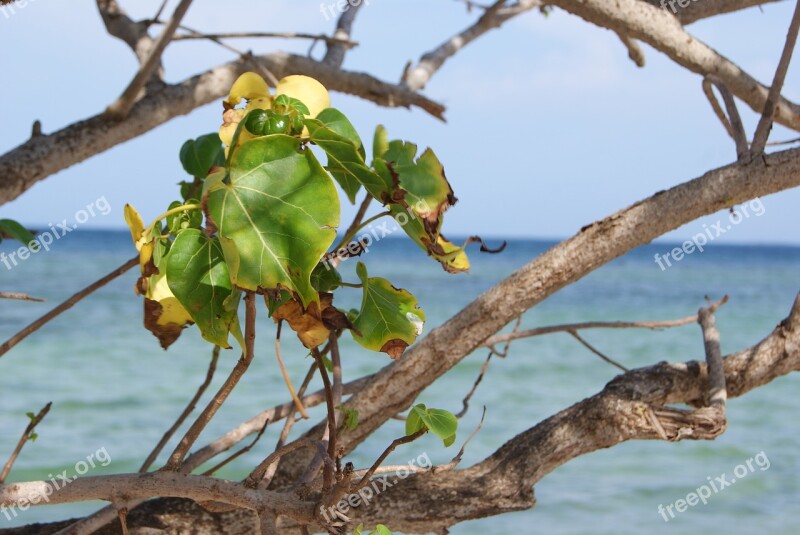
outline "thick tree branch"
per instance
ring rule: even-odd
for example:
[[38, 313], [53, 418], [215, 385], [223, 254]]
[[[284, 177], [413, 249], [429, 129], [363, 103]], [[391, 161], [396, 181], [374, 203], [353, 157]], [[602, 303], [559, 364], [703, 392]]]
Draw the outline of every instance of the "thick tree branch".
[[[604, 0], [549, 0], [549, 4], [559, 7], [592, 23], [646, 43], [665, 54], [681, 66], [704, 77], [714, 75], [735, 95], [760, 114], [766, 105], [769, 89], [749, 75], [741, 68], [687, 32], [669, 11], [645, 4], [642, 0], [618, 0], [611, 2]], [[800, 106], [781, 97], [776, 102], [775, 121], [788, 127], [800, 131]], [[700, 5], [708, 0], [691, 4]]]
[[166, 48], [191, 4], [192, 0], [181, 0], [168, 23], [153, 45], [146, 59], [142, 62], [139, 70], [122, 94], [115, 102], [110, 105], [106, 111], [109, 117], [118, 120], [125, 118], [140, 95], [148, 80], [161, 64], [161, 56]]
[[[681, 23], [685, 25], [707, 18], [715, 16], [738, 11], [757, 6], [783, 0], [703, 0], [701, 1], [694, 1], [685, 7], [680, 7], [676, 1], [674, 14]], [[641, 0], [656, 7], [661, 8], [661, 0]], [[672, 9], [668, 7], [664, 10], [672, 14]]]
[[[125, 121], [113, 121], [101, 114], [73, 124], [51, 134], [35, 137], [0, 157], [0, 205], [16, 198], [37, 182], [53, 174], [145, 133], [173, 118], [186, 114], [227, 94], [235, 79], [249, 68], [246, 62], [236, 60], [144, 97], [135, 104]], [[357, 96], [383, 106], [396, 107], [418, 107], [438, 118], [443, 118], [444, 107], [406, 88], [383, 82], [367, 74], [339, 70], [304, 57], [283, 53], [276, 53], [256, 58], [279, 78], [291, 74], [304, 74], [317, 78], [329, 89]]]
[[[671, 404], [707, 405], [710, 382], [708, 368], [704, 362], [691, 361], [683, 363], [663, 363], [630, 371], [615, 378], [600, 393], [579, 402], [513, 438], [482, 462], [466, 470], [417, 472], [382, 489], [369, 504], [347, 512], [354, 522], [372, 526], [379, 522], [391, 525], [393, 529], [409, 533], [426, 533], [468, 520], [528, 509], [535, 505], [532, 486], [556, 468], [577, 457], [630, 440], [657, 440], [665, 437], [669, 440], [714, 438], [719, 430], [703, 409], [691, 412], [663, 408]], [[733, 399], [793, 371], [800, 371], [800, 298], [798, 294], [789, 316], [776, 327], [770, 335], [754, 346], [725, 357], [723, 363], [728, 395]], [[159, 507], [168, 507], [173, 521], [182, 518], [188, 523], [193, 523], [202, 512], [196, 505], [173, 501], [153, 502], [130, 514], [135, 523], [143, 527], [157, 525]], [[214, 515], [212, 524], [228, 526], [227, 535], [246, 535], [248, 517], [240, 511]], [[281, 533], [301, 533], [295, 522], [284, 520]], [[51, 533], [32, 529], [1, 531], [4, 535]], [[658, 427], [649, 416], [652, 412], [658, 417]], [[102, 535], [117, 531], [105, 530]]]

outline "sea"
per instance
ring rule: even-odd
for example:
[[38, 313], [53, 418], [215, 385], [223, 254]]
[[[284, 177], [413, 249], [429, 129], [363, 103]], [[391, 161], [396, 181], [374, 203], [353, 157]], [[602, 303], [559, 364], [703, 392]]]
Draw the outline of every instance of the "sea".
[[[800, 534], [800, 430], [798, 423], [800, 376], [792, 373], [728, 403], [728, 430], [715, 441], [633, 441], [580, 457], [554, 470], [535, 486], [537, 505], [531, 510], [466, 522], [450, 528], [452, 534], [521, 533], [559, 535], [685, 534], [698, 532]], [[17, 460], [7, 482], [49, 479], [66, 470], [70, 477], [135, 472], [205, 378], [212, 347], [191, 327], [165, 352], [142, 324], [142, 300], [133, 293], [137, 273], [131, 271], [74, 306], [0, 358], [0, 466], [6, 461], [29, 421], [27, 415], [52, 401], [53, 407]], [[656, 321], [689, 317], [708, 301], [728, 295], [731, 300], [717, 312], [723, 354], [754, 345], [786, 317], [800, 286], [800, 247], [711, 244], [663, 270], [653, 259], [670, 251], [675, 244], [657, 242], [640, 248], [604, 266], [530, 310], [522, 319], [522, 328], [598, 320]], [[387, 463], [449, 462], [486, 412], [483, 426], [467, 447], [461, 465], [466, 468], [491, 454], [506, 441], [566, 407], [600, 391], [618, 372], [565, 333], [515, 341], [505, 358], [494, 358], [459, 424], [458, 441], [448, 449], [433, 435], [397, 449]], [[71, 295], [135, 256], [127, 231], [78, 230], [9, 269], [0, 263], [0, 291], [24, 292], [46, 303], [0, 300], [0, 337], [3, 341]], [[511, 239], [501, 254], [485, 254], [470, 248], [472, 266], [469, 274], [450, 275], [408, 240], [390, 237], [375, 243], [363, 257], [371, 276], [383, 277], [415, 294], [427, 316], [426, 332], [439, 325], [493, 285], [555, 245], [556, 241]], [[262, 307], [259, 311], [255, 361], [237, 389], [202, 435], [197, 446], [213, 440], [264, 409], [289, 399], [274, 356], [275, 326]], [[584, 330], [583, 337], [603, 353], [630, 368], [705, 358], [699, 326], [692, 324], [668, 330]], [[479, 374], [488, 351], [479, 349], [419, 395], [418, 403], [457, 412]], [[0, 528], [79, 516], [99, 508], [99, 503], [37, 507], [0, 515]], [[390, 363], [388, 356], [363, 350], [346, 334], [341, 350], [346, 381], [378, 370]], [[347, 458], [358, 467], [368, 467], [393, 439], [404, 435], [404, 422], [392, 419]], [[220, 478], [240, 479], [273, 449], [281, 426], [274, 425], [253, 449], [217, 473]], [[311, 361], [297, 339], [283, 335], [283, 355], [295, 384], [301, 383]], [[212, 389], [219, 386], [240, 355], [234, 350], [222, 352]], [[733, 483], [710, 493], [702, 502], [688, 496], [721, 477]], [[342, 289], [336, 303], [345, 309], [359, 305], [359, 289]], [[322, 406], [294, 428], [298, 434], [323, 418]], [[343, 263], [344, 281], [355, 282], [354, 259]], [[7, 255], [15, 246], [6, 240], [0, 248]]]

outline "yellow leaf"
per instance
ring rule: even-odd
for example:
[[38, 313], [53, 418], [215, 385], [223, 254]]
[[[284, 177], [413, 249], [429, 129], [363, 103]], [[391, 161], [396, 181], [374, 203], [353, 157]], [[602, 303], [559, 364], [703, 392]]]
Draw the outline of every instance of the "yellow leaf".
[[[297, 99], [304, 103], [308, 108], [310, 112], [309, 117], [314, 118], [324, 109], [329, 108], [331, 103], [329, 94], [327, 90], [320, 82], [313, 78], [302, 75], [291, 75], [280, 80], [276, 88], [276, 96], [283, 95]], [[303, 131], [302, 137], [307, 138], [309, 135], [307, 128]]]
[[262, 77], [256, 73], [252, 72], [246, 72], [240, 76], [234, 83], [230, 91], [228, 99], [224, 101], [229, 107], [233, 107], [239, 104], [243, 98], [247, 100], [253, 100], [270, 96], [268, 86]]

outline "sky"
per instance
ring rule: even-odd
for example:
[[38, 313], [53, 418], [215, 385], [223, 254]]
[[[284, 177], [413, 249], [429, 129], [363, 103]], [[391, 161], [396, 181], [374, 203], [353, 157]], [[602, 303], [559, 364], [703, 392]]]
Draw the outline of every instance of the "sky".
[[[735, 160], [735, 148], [711, 110], [701, 90], [701, 79], [645, 45], [646, 68], [635, 67], [615, 34], [557, 10], [547, 17], [532, 11], [476, 41], [443, 66], [423, 92], [448, 107], [444, 124], [420, 110], [388, 109], [339, 93], [332, 93], [333, 105], [347, 113], [367, 143], [377, 123], [386, 125], [392, 138], [403, 138], [436, 151], [460, 202], [447, 213], [443, 231], [449, 236], [562, 238], [659, 190], [671, 187]], [[106, 33], [93, 1], [30, 0], [22, 7], [0, 13], [1, 63], [4, 83], [0, 84], [0, 153], [12, 149], [28, 138], [33, 120], [41, 120], [45, 134], [100, 112], [123, 91], [138, 66], [129, 48]], [[34, 227], [73, 218], [82, 209], [107, 202], [108, 210], [95, 210], [81, 228], [124, 228], [123, 205], [131, 203], [150, 221], [178, 197], [176, 183], [185, 178], [177, 154], [184, 140], [218, 130], [222, 105], [213, 103], [46, 179], [11, 203], [0, 206], [0, 218], [14, 218]], [[453, 0], [370, 0], [358, 14], [352, 38], [361, 44], [347, 55], [345, 69], [365, 71], [389, 81], [398, 81], [405, 65], [472, 23], [478, 15]], [[785, 1], [693, 24], [688, 30], [763, 82], [770, 83], [781, 52], [794, 3]], [[238, 31], [275, 31], [330, 32], [335, 21], [321, 9], [335, 0], [212, 1], [196, 0], [185, 18], [185, 25], [207, 32]], [[726, 232], [716, 242], [800, 244], [800, 188], [761, 199], [737, 224], [731, 225], [725, 211], [691, 223], [663, 237], [667, 241], [684, 241], [723, 219]], [[183, 41], [171, 44], [164, 55], [167, 82], [176, 82], [235, 58], [234, 54], [206, 41]], [[309, 42], [271, 39], [229, 41], [238, 48], [264, 54], [281, 49], [306, 55]], [[153, 16], [161, 0], [120, 0], [134, 19]], [[784, 96], [800, 102], [798, 56], [787, 78]], [[740, 103], [745, 125], [751, 136], [759, 117]], [[771, 140], [795, 139], [798, 134], [776, 126]], [[343, 198], [343, 222], [355, 211]], [[320, 58], [325, 48], [318, 44], [311, 55]]]

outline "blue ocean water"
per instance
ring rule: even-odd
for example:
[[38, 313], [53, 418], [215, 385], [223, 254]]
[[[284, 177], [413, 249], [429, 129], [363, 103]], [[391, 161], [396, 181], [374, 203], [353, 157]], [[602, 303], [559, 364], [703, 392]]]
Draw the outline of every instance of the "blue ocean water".
[[[456, 534], [508, 533], [593, 534], [683, 533], [715, 529], [729, 534], [800, 533], [800, 459], [796, 421], [798, 376], [790, 375], [728, 403], [729, 430], [715, 442], [632, 442], [579, 458], [555, 470], [535, 487], [538, 505], [529, 511], [464, 523], [450, 530]], [[192, 328], [166, 353], [141, 325], [141, 301], [132, 293], [136, 274], [132, 271], [83, 301], [0, 359], [0, 459], [3, 463], [28, 421], [24, 414], [52, 401], [53, 409], [19, 459], [8, 481], [44, 479], [89, 458], [110, 460], [86, 469], [92, 475], [135, 471], [204, 379], [211, 349]], [[785, 317], [800, 286], [800, 247], [712, 246], [662, 271], [654, 261], [655, 253], [665, 254], [673, 246], [659, 243], [640, 248], [600, 269], [537, 306], [523, 318], [523, 327], [593, 320], [670, 320], [693, 314], [710, 297], [730, 296], [730, 302], [717, 313], [724, 354], [755, 344]], [[515, 342], [507, 359], [495, 359], [459, 428], [463, 438], [478, 424], [483, 405], [487, 411], [486, 423], [466, 451], [462, 467], [480, 461], [512, 437], [575, 402], [599, 391], [617, 373], [567, 335], [559, 334]], [[9, 270], [0, 263], [0, 290], [21, 292], [47, 299], [47, 304], [0, 300], [0, 338], [7, 338], [58, 303], [135, 255], [127, 232], [79, 230]], [[388, 238], [375, 244], [364, 259], [372, 276], [382, 276], [416, 294], [428, 317], [427, 331], [445, 321], [482, 292], [555, 244], [543, 241], [511, 240], [502, 255], [471, 254], [473, 267], [468, 275], [447, 275], [408, 240]], [[261, 312], [254, 365], [200, 440], [204, 444], [266, 408], [287, 399], [273, 355], [274, 324]], [[667, 331], [588, 331], [584, 338], [628, 367], [704, 358], [699, 327], [690, 325]], [[468, 357], [420, 396], [420, 402], [458, 412], [487, 355], [481, 350]], [[736, 467], [759, 455], [764, 462], [734, 484], [667, 521], [657, 512], [725, 472], [729, 480]], [[0, 513], [0, 528], [73, 516], [93, 510], [98, 504], [34, 507], [9, 520]], [[346, 378], [379, 370], [389, 359], [364, 351], [347, 338], [342, 347]], [[426, 454], [434, 463], [448, 462], [455, 452], [428, 436], [395, 452], [390, 463], [403, 463]], [[390, 421], [350, 457], [357, 466], [369, 465], [393, 438], [403, 435], [403, 422]], [[241, 478], [271, 450], [279, 430], [272, 429], [254, 450], [220, 472], [221, 477]], [[292, 375], [298, 383], [310, 364], [298, 341], [285, 337], [282, 350]], [[224, 352], [212, 389], [219, 385], [239, 354]], [[360, 302], [359, 290], [352, 290], [337, 302], [345, 309]], [[344, 263], [345, 280], [355, 280], [353, 260]], [[6, 241], [0, 247], [7, 254], [14, 248]], [[313, 421], [323, 418], [317, 407]], [[298, 432], [312, 424], [301, 423]]]

